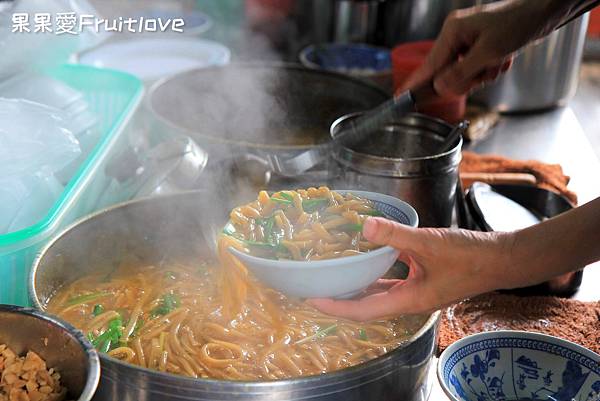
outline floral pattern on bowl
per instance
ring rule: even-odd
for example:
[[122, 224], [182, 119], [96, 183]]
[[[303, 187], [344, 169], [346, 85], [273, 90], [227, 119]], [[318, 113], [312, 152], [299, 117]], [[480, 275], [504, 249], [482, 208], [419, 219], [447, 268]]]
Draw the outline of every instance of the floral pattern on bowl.
[[503, 401], [522, 400], [577, 401], [600, 401], [600, 355], [578, 345], [562, 339], [541, 334], [515, 331], [496, 331], [476, 334], [457, 341], [445, 350], [440, 357], [438, 368], [438, 377], [444, 390], [453, 400], [466, 401]]

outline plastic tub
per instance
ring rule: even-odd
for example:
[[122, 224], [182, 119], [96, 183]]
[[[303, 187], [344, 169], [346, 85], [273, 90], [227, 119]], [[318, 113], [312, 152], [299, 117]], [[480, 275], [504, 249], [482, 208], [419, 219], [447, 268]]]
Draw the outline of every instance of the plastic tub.
[[[42, 220], [27, 228], [0, 236], [0, 304], [28, 305], [27, 280], [29, 270], [38, 250], [53, 234], [78, 218], [106, 205], [106, 199], [102, 205], [99, 201], [111, 178], [105, 175], [105, 166], [112, 151], [127, 141], [126, 136], [121, 134], [140, 102], [143, 92], [142, 83], [136, 78], [128, 74], [109, 70], [77, 65], [65, 65], [48, 71], [48, 75], [63, 82], [84, 94], [90, 110], [98, 117], [101, 134], [98, 142], [78, 168], [58, 199]], [[117, 194], [110, 202], [122, 201]]]

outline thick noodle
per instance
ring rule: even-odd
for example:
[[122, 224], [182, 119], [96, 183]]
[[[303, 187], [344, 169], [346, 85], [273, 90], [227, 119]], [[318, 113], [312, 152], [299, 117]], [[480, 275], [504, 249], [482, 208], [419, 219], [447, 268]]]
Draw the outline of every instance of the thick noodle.
[[254, 255], [278, 259], [307, 260], [316, 260], [350, 256], [370, 251], [379, 247], [362, 239], [362, 226], [365, 219], [370, 216], [382, 216], [370, 200], [347, 194], [343, 195], [324, 187], [293, 191], [281, 191], [270, 195], [264, 191], [259, 193], [257, 200], [234, 209], [230, 214], [231, 227], [225, 232], [237, 243], [237, 247]]
[[[230, 380], [270, 380], [323, 373], [361, 363], [391, 350], [403, 342], [422, 322], [422, 318], [410, 317], [362, 323], [336, 319], [321, 313], [299, 300], [289, 298], [256, 282], [243, 268], [228, 257], [224, 259], [224, 268], [205, 264], [170, 264], [166, 266], [121, 266], [106, 280], [106, 273], [91, 274], [66, 286], [49, 302], [48, 310], [73, 323], [95, 341], [110, 330], [111, 321], [120, 323], [122, 336], [110, 346], [109, 355], [140, 366], [193, 377], [206, 377]], [[166, 293], [176, 299], [172, 309], [162, 310]], [[98, 288], [112, 295], [97, 297]], [[99, 350], [106, 344], [96, 343]], [[94, 316], [94, 309], [103, 311]]]
[[[95, 272], [64, 286], [48, 301], [48, 310], [67, 320], [83, 331], [97, 348], [115, 358], [147, 368], [198, 378], [202, 377], [229, 380], [271, 380], [324, 373], [358, 364], [388, 352], [399, 345], [425, 322], [423, 316], [415, 316], [361, 323], [339, 319], [323, 314], [300, 300], [290, 298], [257, 282], [248, 272], [245, 266], [226, 249], [231, 246], [244, 249], [244, 243], [230, 235], [221, 235], [218, 245], [219, 264], [202, 261], [183, 263], [168, 262], [158, 266], [124, 263], [111, 273]], [[352, 252], [362, 252], [374, 248], [356, 233], [339, 231], [336, 227], [362, 222], [362, 213], [373, 209], [369, 203], [351, 196], [343, 196], [324, 188], [285, 192], [295, 212], [278, 208], [267, 193], [260, 193], [257, 201], [233, 211], [231, 219], [248, 225], [253, 240], [264, 240], [270, 229], [280, 228], [283, 246], [293, 254], [302, 254], [311, 246], [309, 259], [344, 256]], [[322, 212], [312, 211], [315, 203], [304, 203], [305, 199], [323, 199]], [[266, 213], [273, 216], [272, 221], [259, 229], [257, 223]], [[317, 215], [333, 208], [335, 216], [321, 221]], [[298, 219], [304, 219], [306, 225], [298, 227]], [[353, 243], [356, 249], [347, 249], [346, 243]]]

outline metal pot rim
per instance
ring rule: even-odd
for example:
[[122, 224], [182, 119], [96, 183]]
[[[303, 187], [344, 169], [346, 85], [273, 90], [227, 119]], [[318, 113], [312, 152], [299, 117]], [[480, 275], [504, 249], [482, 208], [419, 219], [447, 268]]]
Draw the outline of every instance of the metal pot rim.
[[[104, 359], [126, 368], [139, 370], [149, 375], [169, 380], [175, 380], [188, 383], [205, 383], [211, 385], [220, 385], [224, 384], [259, 387], [264, 386], [278, 386], [283, 387], [293, 384], [302, 383], [323, 386], [322, 380], [325, 376], [329, 380], [341, 379], [347, 376], [360, 377], [362, 371], [368, 372], [371, 367], [381, 364], [413, 343], [439, 322], [441, 311], [437, 310], [432, 313], [421, 327], [407, 341], [391, 351], [372, 360], [347, 368], [324, 374], [276, 380], [254, 381], [238, 381], [214, 379], [195, 378], [157, 371], [124, 362], [104, 354], [100, 354], [100, 359]], [[170, 198], [204, 193], [204, 190], [193, 190], [151, 197], [147, 197], [128, 201], [116, 204], [86, 216], [76, 221], [61, 231], [48, 242], [37, 254], [30, 271], [28, 283], [29, 297], [37, 313], [45, 313], [45, 309], [42, 305], [37, 295], [35, 280], [40, 265], [45, 256], [52, 247], [77, 227], [98, 218], [103, 215], [122, 208], [151, 201], [158, 201]]]
[[[333, 153], [333, 158], [339, 163], [346, 167], [354, 169], [362, 173], [384, 176], [397, 177], [405, 177], [431, 175], [438, 173], [443, 173], [453, 169], [460, 163], [461, 157], [461, 149], [464, 141], [461, 136], [456, 145], [451, 149], [445, 152], [429, 156], [405, 158], [397, 158], [373, 155], [361, 152], [345, 147], [337, 147]], [[412, 116], [438, 125], [450, 131], [454, 127], [443, 120], [425, 115], [420, 113], [411, 113], [406, 116]], [[334, 121], [330, 129], [330, 135], [333, 139], [337, 135], [336, 128], [344, 121], [358, 117], [363, 112], [355, 112], [343, 116]], [[453, 158], [458, 159], [443, 168], [422, 169], [414, 166], [420, 163], [431, 163]], [[402, 123], [389, 123], [385, 127], [393, 127], [402, 126]], [[397, 166], [403, 166], [410, 167], [406, 170], [402, 170]], [[353, 162], [364, 163], [359, 167]], [[378, 168], [370, 167], [375, 165], [379, 166]]]
[[333, 71], [312, 69], [295, 63], [283, 62], [240, 62], [221, 66], [214, 66], [189, 70], [170, 76], [162, 78], [153, 84], [152, 84], [144, 101], [147, 108], [158, 121], [163, 124], [172, 129], [194, 137], [201, 137], [217, 144], [241, 146], [258, 150], [270, 151], [274, 150], [289, 151], [299, 151], [313, 149], [328, 146], [329, 141], [314, 145], [284, 145], [264, 144], [228, 139], [223, 139], [219, 137], [206, 134], [186, 128], [178, 126], [170, 120], [158, 113], [153, 106], [152, 98], [156, 91], [165, 83], [177, 78], [194, 73], [209, 71], [240, 68], [260, 69], [279, 68], [286, 70], [297, 70], [311, 74], [324, 75], [351, 81], [362, 86], [367, 86], [385, 96], [389, 96], [384, 91], [375, 84], [352, 77]]
[[88, 370], [85, 385], [80, 394], [78, 400], [91, 400], [96, 391], [99, 384], [101, 370], [100, 365], [99, 354], [92, 345], [86, 338], [81, 331], [62, 319], [53, 315], [50, 315], [41, 308], [32, 308], [13, 305], [4, 305], [0, 304], [0, 312], [11, 313], [11, 314], [29, 316], [48, 323], [49, 325], [57, 327], [66, 332], [75, 339], [82, 349], [86, 356], [87, 368]]
[[[416, 161], [424, 161], [438, 159], [442, 157], [451, 155], [452, 153], [456, 152], [457, 148], [461, 147], [463, 142], [461, 137], [456, 146], [445, 152], [434, 155], [428, 156], [405, 158], [397, 158], [371, 155], [366, 153], [359, 152], [343, 146], [344, 151], [362, 157], [375, 160], [386, 161], [394, 161], [398, 163]], [[355, 112], [340, 117], [333, 122], [330, 131], [330, 135], [333, 139], [338, 134], [333, 131], [339, 124], [348, 119], [354, 118], [364, 113], [362, 112]], [[419, 113], [410, 113], [409, 115], [429, 120], [445, 127], [445, 128], [452, 129], [452, 125], [440, 119]], [[390, 123], [385, 126], [387, 127], [398, 126], [398, 123]]]

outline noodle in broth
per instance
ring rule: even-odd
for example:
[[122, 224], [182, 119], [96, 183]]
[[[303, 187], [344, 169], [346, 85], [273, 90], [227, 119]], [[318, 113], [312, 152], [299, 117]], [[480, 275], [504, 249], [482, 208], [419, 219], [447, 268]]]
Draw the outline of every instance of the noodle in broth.
[[370, 200], [361, 198], [350, 193], [343, 195], [326, 187], [302, 189], [295, 191], [280, 191], [270, 195], [265, 191], [261, 191], [254, 202], [235, 208], [230, 214], [230, 222], [223, 231], [238, 241], [243, 249], [256, 256], [278, 259], [288, 259], [305, 261], [328, 259], [361, 254], [379, 248], [376, 244], [371, 243], [362, 237], [362, 225], [368, 216], [385, 216], [378, 211]]
[[174, 261], [157, 265], [146, 265], [138, 263], [122, 263], [115, 271], [92, 273], [64, 286], [49, 301], [47, 309], [81, 329], [99, 350], [123, 361], [151, 369], [198, 378], [212, 378], [228, 380], [272, 380], [325, 373], [359, 364], [386, 353], [399, 346], [425, 322], [424, 316], [407, 316], [363, 323], [339, 319], [323, 314], [300, 300], [291, 298], [264, 286], [249, 275], [244, 265], [227, 251], [228, 247], [244, 248], [240, 241], [228, 235], [221, 235], [218, 245], [219, 264], [210, 262], [181, 263]]

